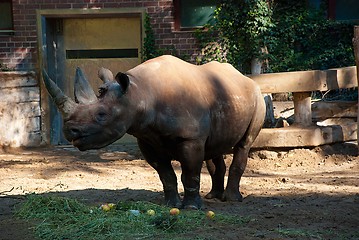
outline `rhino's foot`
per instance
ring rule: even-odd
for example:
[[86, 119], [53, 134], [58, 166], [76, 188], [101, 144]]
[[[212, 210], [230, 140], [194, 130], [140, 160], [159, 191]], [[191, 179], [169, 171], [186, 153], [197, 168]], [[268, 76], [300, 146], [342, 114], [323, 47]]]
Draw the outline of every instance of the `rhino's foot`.
[[172, 207], [180, 208], [182, 205], [181, 200], [178, 194], [179, 193], [173, 192], [165, 192], [165, 197], [166, 205]]
[[205, 194], [205, 198], [208, 199], [223, 199], [223, 191], [215, 191], [211, 190], [206, 196]]
[[242, 202], [243, 200], [243, 198], [239, 191], [234, 191], [236, 192], [226, 190], [223, 195], [223, 196], [222, 200], [225, 201], [236, 202], [234, 201]]
[[182, 205], [181, 201], [166, 200], [166, 206], [177, 208], [181, 208], [182, 206]]
[[197, 210], [201, 209], [202, 203], [201, 197], [198, 195], [199, 196], [191, 197], [185, 197], [182, 204], [182, 208], [185, 209]]
[[200, 208], [200, 207], [193, 205], [187, 205], [182, 207], [183, 209], [192, 210], [199, 210]]

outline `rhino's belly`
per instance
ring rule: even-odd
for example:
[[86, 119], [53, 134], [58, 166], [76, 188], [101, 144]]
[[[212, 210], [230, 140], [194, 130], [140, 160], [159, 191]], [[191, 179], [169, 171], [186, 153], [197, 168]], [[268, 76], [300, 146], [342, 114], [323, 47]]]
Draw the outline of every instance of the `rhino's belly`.
[[230, 136], [231, 137], [219, 137], [216, 139], [210, 139], [212, 140], [206, 142], [205, 149], [205, 160], [210, 159], [216, 157], [220, 155], [231, 153], [234, 146], [239, 142], [240, 142], [243, 137], [244, 133], [243, 134]]
[[205, 158], [210, 159], [226, 153], [232, 152], [232, 148], [244, 139], [246, 135], [247, 130], [250, 124], [250, 118], [243, 118], [221, 126], [216, 128], [212, 128], [211, 132], [207, 139], [205, 146]]

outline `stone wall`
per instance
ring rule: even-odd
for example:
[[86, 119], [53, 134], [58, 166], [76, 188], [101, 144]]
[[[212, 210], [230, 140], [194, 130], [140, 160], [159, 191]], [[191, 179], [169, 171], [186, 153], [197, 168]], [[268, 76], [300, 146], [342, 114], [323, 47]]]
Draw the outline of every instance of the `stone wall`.
[[39, 85], [36, 79], [36, 76], [34, 72], [0, 72], [0, 146], [3, 147], [33, 147], [41, 145], [41, 121], [40, 100]]

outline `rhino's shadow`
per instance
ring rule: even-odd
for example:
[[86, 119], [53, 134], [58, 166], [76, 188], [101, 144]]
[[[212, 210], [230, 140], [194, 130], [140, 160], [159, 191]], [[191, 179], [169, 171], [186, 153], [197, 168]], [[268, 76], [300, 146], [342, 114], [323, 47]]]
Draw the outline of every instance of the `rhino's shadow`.
[[52, 195], [78, 199], [83, 202], [90, 205], [94, 205], [112, 202], [115, 203], [121, 201], [144, 201], [151, 202], [156, 204], [160, 204], [160, 205], [164, 203], [164, 198], [162, 190], [158, 192], [142, 189], [133, 189], [126, 188], [122, 189], [113, 190], [105, 189], [93, 189], [73, 190], [65, 192], [58, 192], [46, 193]]

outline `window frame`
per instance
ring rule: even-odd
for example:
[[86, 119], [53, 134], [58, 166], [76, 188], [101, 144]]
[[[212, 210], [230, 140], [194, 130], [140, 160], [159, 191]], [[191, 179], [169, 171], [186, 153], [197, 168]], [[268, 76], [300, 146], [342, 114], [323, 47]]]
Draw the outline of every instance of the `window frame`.
[[181, 24], [181, 0], [173, 0], [174, 11], [174, 30], [177, 31], [195, 31], [196, 29], [200, 29], [204, 27], [203, 26], [191, 27], [182, 27]]
[[14, 19], [13, 8], [13, 4], [12, 0], [0, 0], [0, 3], [10, 3], [10, 8], [11, 22], [11, 26], [8, 28], [0, 29], [0, 36], [9, 35], [13, 35], [15, 31], [14, 30]]
[[336, 0], [328, 0], [328, 19], [334, 19], [332, 20], [336, 19]]
[[358, 14], [358, 18], [353, 19], [339, 20], [337, 18], [337, 4], [338, 4], [337, 0], [328, 0], [328, 15], [327, 13], [328, 19], [331, 19], [341, 21], [351, 21], [356, 23], [359, 22], [359, 16]]

